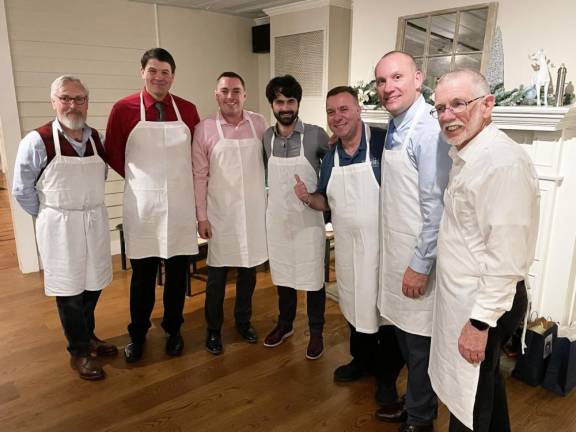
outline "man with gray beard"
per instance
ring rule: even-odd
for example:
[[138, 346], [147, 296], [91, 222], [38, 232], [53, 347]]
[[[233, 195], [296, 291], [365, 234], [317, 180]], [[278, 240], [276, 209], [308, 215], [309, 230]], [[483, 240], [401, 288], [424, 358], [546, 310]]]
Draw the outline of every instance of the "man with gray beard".
[[94, 312], [101, 290], [112, 281], [112, 271], [108, 219], [104, 198], [106, 168], [102, 140], [98, 132], [85, 124], [88, 107], [88, 90], [79, 79], [71, 76], [61, 76], [52, 83], [50, 97], [57, 118], [28, 133], [21, 141], [16, 159], [12, 193], [23, 209], [36, 218], [36, 235], [38, 247], [44, 270], [44, 287], [46, 295], [55, 297], [61, 322], [68, 342], [68, 350], [71, 356], [70, 364], [83, 380], [96, 380], [104, 378], [105, 374], [96, 357], [117, 354], [116, 347], [97, 338], [94, 333], [95, 325]]

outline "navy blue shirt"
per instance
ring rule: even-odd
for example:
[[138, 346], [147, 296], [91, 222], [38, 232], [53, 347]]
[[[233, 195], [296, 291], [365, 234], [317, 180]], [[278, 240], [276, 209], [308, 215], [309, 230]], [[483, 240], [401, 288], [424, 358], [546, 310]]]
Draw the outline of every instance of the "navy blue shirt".
[[[367, 148], [364, 124], [362, 124], [362, 135], [360, 144], [355, 153], [351, 156], [346, 153], [343, 148], [340, 140], [326, 153], [322, 161], [318, 186], [316, 192], [321, 193], [326, 197], [326, 191], [334, 163], [334, 156], [336, 149], [339, 153], [339, 160], [340, 166], [346, 166], [352, 164], [361, 163], [365, 161]], [[381, 166], [380, 164], [386, 136], [386, 130], [379, 128], [370, 126], [370, 159], [374, 175], [379, 185], [381, 180]]]

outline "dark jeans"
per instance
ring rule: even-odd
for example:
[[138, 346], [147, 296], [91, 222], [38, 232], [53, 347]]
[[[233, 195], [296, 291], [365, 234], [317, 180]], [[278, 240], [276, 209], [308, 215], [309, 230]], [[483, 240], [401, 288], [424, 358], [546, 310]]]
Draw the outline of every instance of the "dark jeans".
[[56, 301], [59, 315], [68, 343], [67, 349], [72, 356], [88, 355], [90, 339], [94, 335], [95, 323], [94, 313], [101, 291], [85, 291], [80, 294], [72, 296], [60, 296], [56, 297]]
[[405, 359], [408, 371], [407, 388], [405, 406], [408, 415], [407, 422], [412, 425], [419, 426], [432, 424], [437, 415], [437, 399], [432, 387], [428, 373], [431, 338], [414, 334], [408, 333], [396, 327], [396, 334], [403, 357]]
[[[307, 291], [307, 311], [310, 333], [322, 335], [324, 320], [326, 294], [324, 286], [321, 290], [315, 291]], [[278, 324], [292, 328], [293, 323], [296, 315], [297, 301], [297, 290], [289, 287], [277, 286], [278, 296], [279, 315]]]
[[[127, 328], [133, 342], [144, 343], [147, 331], [151, 326], [150, 318], [155, 302], [156, 277], [161, 257], [150, 257], [139, 259], [131, 259], [132, 275], [130, 289], [130, 306], [131, 322]], [[168, 334], [177, 334], [183, 322], [183, 312], [186, 290], [187, 266], [189, 266], [189, 256], [182, 255], [169, 258], [164, 260], [165, 270], [165, 281], [163, 295], [164, 314], [161, 326]]]
[[375, 376], [381, 403], [388, 403], [395, 402], [398, 398], [396, 386], [396, 381], [400, 372], [404, 365], [404, 360], [401, 353], [395, 333], [395, 327], [390, 325], [380, 326], [378, 332], [373, 334], [368, 334], [359, 332], [349, 323], [350, 331], [350, 353], [353, 357], [353, 361], [362, 369], [369, 372], [372, 372]]
[[[212, 331], [220, 332], [223, 323], [224, 315], [223, 307], [227, 274], [229, 267], [214, 267], [208, 266], [208, 277], [206, 289], [205, 306], [205, 316], [207, 324], [207, 328]], [[247, 268], [238, 266], [237, 270], [236, 287], [235, 310], [234, 312], [236, 325], [245, 325], [250, 323], [252, 311], [252, 298], [256, 283], [256, 267]]]
[[[507, 432], [511, 431], [509, 419], [505, 386], [505, 380], [500, 371], [500, 356], [501, 348], [505, 345], [521, 322], [525, 315], [528, 303], [526, 289], [523, 280], [517, 284], [516, 293], [511, 310], [502, 315], [497, 322], [497, 327], [490, 327], [485, 353], [485, 359], [481, 364], [473, 415], [474, 432]], [[451, 414], [449, 432], [469, 432], [471, 431]]]

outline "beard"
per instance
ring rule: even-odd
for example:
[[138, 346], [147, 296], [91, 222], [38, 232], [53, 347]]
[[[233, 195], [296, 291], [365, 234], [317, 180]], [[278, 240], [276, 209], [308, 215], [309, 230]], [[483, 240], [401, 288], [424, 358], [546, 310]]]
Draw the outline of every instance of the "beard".
[[63, 114], [59, 121], [66, 127], [71, 130], [78, 130], [82, 129], [85, 125], [85, 118], [83, 114], [78, 111], [72, 110]]
[[[479, 118], [471, 118], [466, 124], [458, 120], [450, 121], [442, 126], [442, 134], [446, 142], [451, 145], [460, 148], [465, 145], [475, 137], [486, 125], [482, 118], [478, 117]], [[452, 137], [447, 137], [448, 133], [446, 129], [451, 126], [461, 126], [460, 133]]]
[[281, 111], [279, 112], [274, 112], [274, 116], [278, 122], [284, 126], [288, 126], [294, 123], [298, 117], [298, 111]]

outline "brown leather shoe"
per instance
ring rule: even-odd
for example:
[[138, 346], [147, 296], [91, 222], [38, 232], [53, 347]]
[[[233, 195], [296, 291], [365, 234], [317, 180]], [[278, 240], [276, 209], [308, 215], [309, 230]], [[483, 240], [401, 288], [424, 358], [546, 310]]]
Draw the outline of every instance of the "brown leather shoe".
[[88, 355], [82, 356], [72, 356], [70, 360], [70, 364], [72, 368], [78, 372], [80, 378], [88, 380], [96, 380], [103, 379], [105, 376], [104, 370], [102, 369], [97, 360]]
[[117, 354], [118, 350], [116, 346], [112, 344], [105, 341], [101, 340], [95, 336], [93, 336], [90, 341], [90, 351], [98, 356], [112, 356]]
[[321, 357], [323, 353], [324, 348], [323, 343], [323, 335], [311, 334], [310, 338], [306, 353], [306, 358], [310, 360], [315, 360]]

